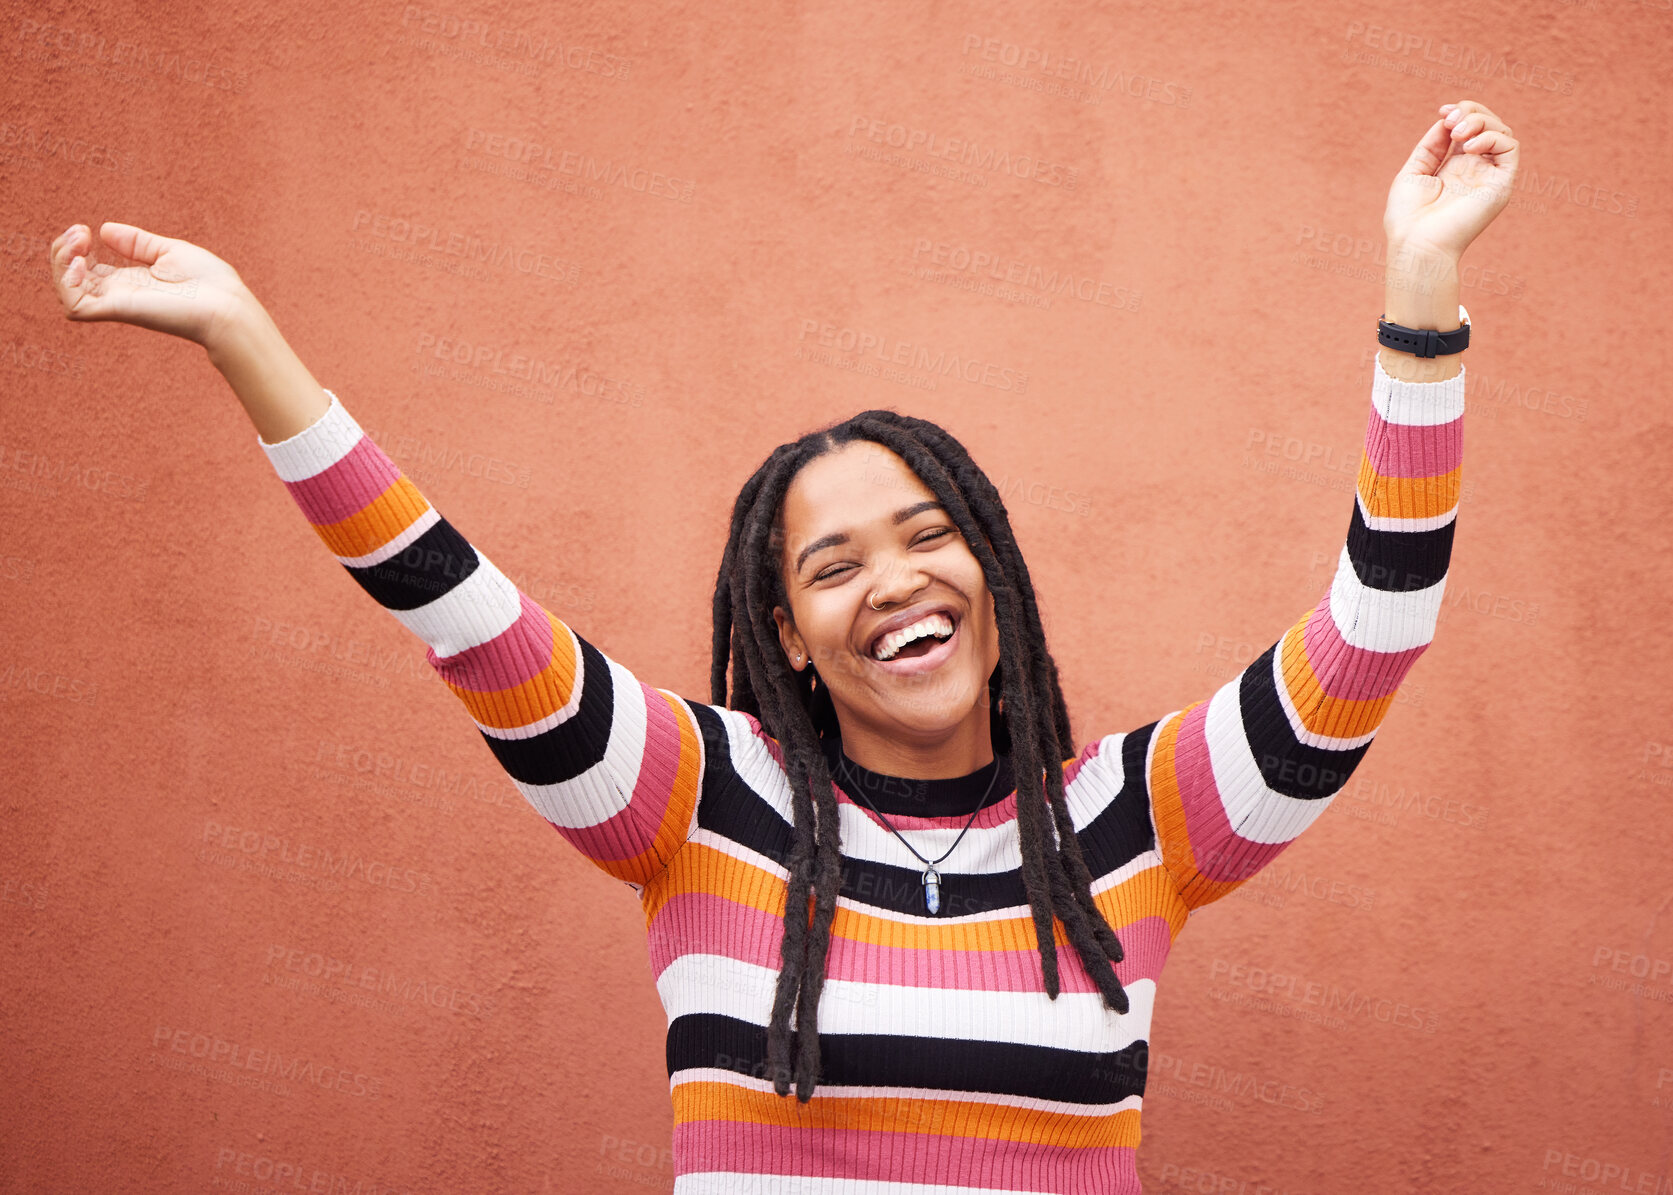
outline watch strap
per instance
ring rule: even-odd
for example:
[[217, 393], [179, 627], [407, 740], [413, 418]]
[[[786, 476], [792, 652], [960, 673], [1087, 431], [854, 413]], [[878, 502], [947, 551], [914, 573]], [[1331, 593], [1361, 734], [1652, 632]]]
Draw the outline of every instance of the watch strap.
[[1421, 358], [1428, 358], [1460, 352], [1468, 347], [1470, 328], [1468, 314], [1464, 306], [1459, 304], [1460, 327], [1444, 333], [1433, 329], [1416, 329], [1393, 323], [1380, 317], [1378, 323], [1378, 343], [1385, 347], [1413, 354]]

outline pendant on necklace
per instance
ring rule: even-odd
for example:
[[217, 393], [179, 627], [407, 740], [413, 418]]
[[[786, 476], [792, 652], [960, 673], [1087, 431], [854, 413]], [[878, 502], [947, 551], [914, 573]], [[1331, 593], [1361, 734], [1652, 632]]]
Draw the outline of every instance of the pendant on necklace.
[[923, 872], [923, 881], [925, 889], [926, 906], [931, 914], [938, 914], [940, 905], [940, 877], [932, 865]]

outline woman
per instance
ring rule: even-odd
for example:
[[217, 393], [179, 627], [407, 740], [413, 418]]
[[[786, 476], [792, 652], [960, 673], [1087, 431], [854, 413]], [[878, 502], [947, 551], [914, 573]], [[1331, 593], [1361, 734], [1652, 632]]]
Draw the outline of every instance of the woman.
[[1254, 663], [1204, 701], [1076, 748], [1027, 572], [997, 491], [954, 438], [934, 423], [870, 410], [775, 449], [739, 493], [717, 584], [710, 702], [651, 687], [523, 593], [432, 507], [297, 359], [231, 267], [199, 247], [110, 223], [100, 236], [137, 266], [88, 265], [91, 231], [77, 224], [53, 243], [52, 274], [70, 320], [119, 320], [197, 340], [240, 398], [274, 467], [322, 540], [362, 588], [428, 644], [427, 656], [533, 807], [592, 862], [639, 893], [667, 1028], [678, 1191], [992, 1191], [1139, 1191], [1134, 1161], [1156, 979], [1185, 920], [1262, 868], [1325, 809], [1367, 749], [1398, 687], [1433, 635], [1450, 554], [1458, 491], [1464, 375], [1455, 352], [1434, 356], [1421, 342], [1459, 327], [1458, 258], [1508, 201], [1518, 153], [1509, 128], [1479, 102], [1446, 104], [1391, 186], [1384, 222], [1390, 249], [1387, 321], [1400, 326], [1380, 350], [1352, 521], [1330, 590]]

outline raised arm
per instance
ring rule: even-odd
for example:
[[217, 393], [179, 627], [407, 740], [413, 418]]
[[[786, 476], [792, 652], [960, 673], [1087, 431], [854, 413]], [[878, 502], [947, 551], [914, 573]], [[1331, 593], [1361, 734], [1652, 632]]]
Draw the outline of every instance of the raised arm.
[[[1460, 354], [1426, 359], [1382, 347], [1376, 362], [1366, 433], [1348, 530], [1329, 589], [1277, 642], [1212, 696], [1151, 724], [1143, 767], [1159, 852], [1186, 905], [1193, 910], [1224, 896], [1271, 861], [1330, 805], [1368, 749], [1400, 685], [1434, 636], [1449, 566], [1460, 492], [1465, 376]], [[1385, 319], [1408, 327], [1451, 331], [1459, 325], [1459, 261], [1465, 247], [1508, 202], [1518, 149], [1503, 122], [1477, 102], [1448, 105], [1415, 148], [1391, 188], [1384, 222], [1389, 241]]]
[[446, 520], [363, 431], [333, 393], [323, 392], [330, 404], [320, 418], [287, 440], [258, 442], [321, 541], [365, 591], [427, 645], [426, 659], [472, 717], [495, 757], [533, 807], [596, 866], [641, 889], [660, 872], [690, 833], [703, 776], [704, 742], [694, 714], [683, 698], [644, 683], [523, 592]]
[[598, 868], [642, 890], [664, 867], [692, 830], [708, 752], [699, 720], [722, 712], [643, 683], [520, 590], [437, 511], [356, 423], [334, 394], [321, 388], [229, 265], [200, 247], [122, 224], [106, 223], [96, 243], [86, 225], [74, 225], [52, 243], [52, 277], [69, 320], [127, 322], [199, 342], [236, 393], [257, 431], [258, 443], [321, 541], [366, 593], [427, 644], [426, 659], [468, 711], [496, 758], [534, 808]]
[[1433, 637], [1444, 591], [1458, 509], [1465, 374], [1426, 384], [1394, 380], [1378, 360], [1351, 520], [1330, 587], [1271, 647], [1208, 698], [1162, 719], [1150, 738], [1145, 767], [1159, 851], [1187, 906], [1194, 909], [1220, 898], [1264, 867], [1327, 808], [1365, 754], [1400, 685]]

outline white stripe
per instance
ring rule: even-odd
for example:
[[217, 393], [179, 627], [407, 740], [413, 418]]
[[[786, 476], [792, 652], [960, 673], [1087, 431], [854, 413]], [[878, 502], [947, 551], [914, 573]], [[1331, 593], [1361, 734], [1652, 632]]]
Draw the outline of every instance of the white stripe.
[[1065, 795], [1073, 826], [1078, 833], [1098, 818], [1118, 796], [1125, 782], [1122, 748], [1127, 732], [1107, 734], [1101, 739], [1098, 753], [1081, 766], [1074, 778], [1065, 788]]
[[708, 847], [748, 865], [757, 868], [787, 883], [789, 876], [788, 869], [769, 858], [733, 840], [706, 828], [699, 827], [692, 832], [689, 839], [691, 843]]
[[1051, 1191], [1031, 1189], [955, 1186], [942, 1183], [925, 1184], [891, 1181], [713, 1171], [676, 1175], [672, 1195], [1056, 1195]]
[[[853, 1086], [820, 1084], [814, 1097], [823, 1100], [872, 1099], [928, 1100], [977, 1104], [1092, 1118], [1099, 1118], [1142, 1108], [1142, 1096], [1134, 1094], [1116, 1102], [1101, 1104], [1086, 1104], [1009, 1094], [901, 1086]], [[684, 1082], [721, 1082], [763, 1094], [775, 1094], [773, 1084], [767, 1079], [719, 1068], [704, 1067], [679, 1070], [669, 1078], [670, 1093]]]
[[[1012, 919], [1020, 915], [1026, 915], [1029, 907], [1026, 903], [1010, 907], [963, 915], [911, 915], [858, 902], [839, 894], [837, 907], [858, 914], [903, 925], [945, 925], [951, 923], [967, 924]], [[788, 882], [789, 873], [787, 868], [741, 844], [707, 829], [697, 828], [690, 834], [689, 841], [708, 847], [770, 874], [783, 882]]]
[[787, 775], [771, 754], [769, 746], [750, 725], [750, 716], [740, 711], [723, 710], [729, 741], [729, 751], [733, 769], [742, 780], [787, 823], [794, 825], [791, 791]]
[[1379, 355], [1375, 359], [1375, 374], [1373, 382], [1372, 398], [1375, 408], [1385, 421], [1405, 425], [1435, 425], [1449, 422], [1461, 416], [1465, 409], [1465, 368], [1461, 365], [1459, 375], [1436, 382], [1421, 383], [1404, 381], [1393, 377], [1384, 368]]
[[1360, 582], [1344, 543], [1329, 594], [1329, 611], [1342, 638], [1352, 646], [1378, 652], [1396, 652], [1427, 644], [1434, 638], [1446, 582], [1445, 577], [1426, 588], [1401, 592], [1377, 590]]
[[[932, 861], [958, 846], [937, 869], [964, 875], [1000, 873], [1021, 868], [1021, 853], [1014, 818], [994, 827], [973, 826], [960, 838], [963, 823], [931, 828], [902, 828], [901, 832], [920, 855]], [[840, 802], [838, 808], [843, 855], [847, 858], [882, 863], [921, 872], [925, 866], [892, 832], [876, 824], [861, 808]]]
[[410, 610], [390, 610], [391, 614], [426, 642], [442, 660], [491, 640], [513, 625], [521, 614], [521, 604], [517, 587], [485, 556], [478, 552], [479, 565], [468, 577], [428, 603]]
[[[1089, 889], [1090, 894], [1095, 896], [1109, 889], [1117, 886], [1148, 870], [1164, 866], [1162, 856], [1157, 849], [1153, 848], [1139, 854], [1119, 867], [1099, 877], [1095, 877]], [[1161, 914], [1163, 910], [1157, 909], [1153, 913]]]
[[[552, 824], [570, 829], [582, 829], [602, 823], [626, 808], [631, 800], [643, 760], [648, 728], [648, 713], [640, 683], [625, 667], [606, 655], [613, 691], [613, 708], [610, 734], [600, 761], [590, 769], [567, 780], [543, 785], [518, 783], [525, 795]], [[561, 722], [577, 710], [585, 679], [579, 672], [570, 703], [563, 708]]]
[[[1156, 985], [1153, 979], [1139, 979], [1125, 985], [1131, 1008], [1125, 1016], [1105, 1007], [1101, 992], [1061, 992], [1054, 1002], [1043, 992], [988, 991], [909, 986], [827, 978], [821, 991], [818, 1019], [821, 1034], [880, 1034], [1000, 1042], [1094, 1052], [1116, 1052], [1145, 1037], [1150, 1024]], [[723, 1015], [764, 1027], [769, 1024], [779, 970], [716, 954], [690, 953], [678, 956], [657, 976], [656, 985], [670, 1023], [680, 1016], [699, 1014]], [[797, 1022], [794, 1008], [789, 1021], [793, 1029]]]
[[[838, 896], [838, 907], [862, 915], [903, 925], [945, 925], [951, 923], [967, 924], [1006, 920], [1029, 915], [1030, 906], [1026, 902], [967, 915], [917, 915], [895, 911], [857, 902], [846, 896]], [[699, 827], [691, 831], [688, 841], [704, 846], [761, 870], [783, 882], [788, 882], [789, 870], [765, 856], [714, 831]], [[1162, 856], [1153, 848], [1143, 852], [1102, 876], [1094, 878], [1090, 891], [1094, 895], [1116, 886], [1151, 868], [1162, 866]], [[957, 874], [960, 869], [949, 869], [946, 874]]]
[[338, 562], [351, 567], [370, 567], [380, 564], [402, 552], [441, 520], [440, 514], [432, 505], [423, 512], [408, 527], [382, 546], [363, 556], [337, 556]]
[[1235, 679], [1222, 686], [1209, 701], [1204, 729], [1214, 780], [1228, 824], [1242, 839], [1265, 844], [1285, 843], [1295, 838], [1331, 804], [1335, 796], [1316, 799], [1295, 798], [1271, 789], [1264, 780], [1252, 752], [1242, 721], [1238, 695], [1238, 683]]
[[327, 410], [312, 424], [290, 437], [275, 444], [270, 444], [257, 435], [259, 445], [282, 480], [288, 482], [301, 481], [325, 470], [347, 455], [364, 432], [331, 391], [325, 390], [331, 401]]

